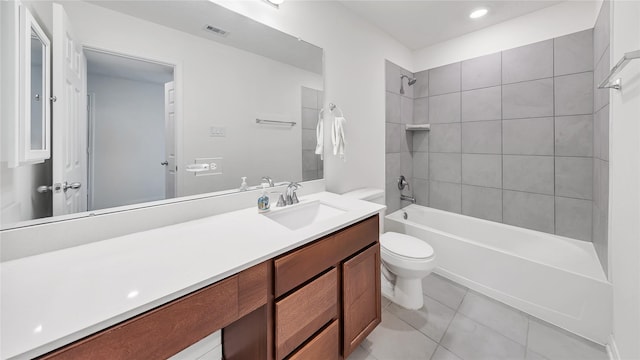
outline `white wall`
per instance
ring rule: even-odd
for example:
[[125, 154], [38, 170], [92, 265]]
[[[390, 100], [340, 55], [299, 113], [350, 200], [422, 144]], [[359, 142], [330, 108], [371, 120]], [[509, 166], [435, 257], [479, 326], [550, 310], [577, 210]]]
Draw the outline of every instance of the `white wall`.
[[91, 167], [90, 183], [91, 210], [165, 199], [165, 167], [159, 164], [165, 160], [164, 131], [164, 84], [154, 83], [100, 75], [89, 73], [88, 78], [88, 93], [93, 95], [94, 106], [93, 111]]
[[[183, 85], [177, 84], [177, 96], [182, 98], [182, 133], [178, 132], [178, 195], [182, 196], [239, 187], [241, 176], [247, 176], [249, 184], [258, 184], [261, 176], [268, 175], [277, 181], [300, 180], [301, 168], [301, 125], [292, 128], [255, 125], [257, 117], [300, 122], [300, 86], [322, 88], [322, 78], [316, 74], [208, 40], [82, 2], [63, 2], [75, 31], [83, 44], [91, 47], [179, 65], [176, 71], [176, 80]], [[201, 157], [222, 157], [223, 175], [199, 176], [179, 170]], [[210, 126], [226, 127], [226, 137], [209, 137]]]
[[[260, 0], [242, 1], [214, 0], [214, 2], [268, 25], [301, 38], [323, 48], [325, 52], [325, 105], [332, 102], [339, 106], [347, 119], [346, 131], [347, 147], [346, 163], [329, 153], [330, 147], [325, 147], [324, 173], [328, 191], [340, 193], [360, 187], [371, 187], [384, 188], [385, 177], [384, 166], [385, 140], [384, 136], [385, 92], [384, 60], [387, 59], [405, 68], [412, 68], [412, 57], [410, 51], [388, 35], [367, 23], [337, 2], [287, 1], [277, 10]], [[327, 134], [331, 126], [324, 126]]]
[[[609, 250], [610, 278], [613, 284], [614, 298], [613, 316], [614, 340], [619, 359], [640, 359], [640, 221], [640, 134], [640, 60], [633, 60], [619, 75], [622, 80], [622, 92], [611, 90], [610, 103], [611, 111], [610, 134], [610, 207]], [[640, 1], [612, 1], [611, 64], [615, 64], [625, 52], [640, 50]]]
[[591, 1], [567, 1], [483, 29], [466, 35], [414, 51], [413, 71], [416, 72], [460, 61], [494, 53], [588, 29], [593, 28], [601, 4], [601, 0]]

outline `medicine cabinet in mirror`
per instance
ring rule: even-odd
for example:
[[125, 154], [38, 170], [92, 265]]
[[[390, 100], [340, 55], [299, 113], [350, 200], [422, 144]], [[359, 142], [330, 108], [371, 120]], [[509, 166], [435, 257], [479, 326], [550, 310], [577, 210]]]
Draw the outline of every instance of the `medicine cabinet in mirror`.
[[[17, 60], [13, 76], [17, 75], [17, 81], [8, 80], [3, 93], [3, 104], [14, 111], [4, 119], [8, 124], [1, 130], [11, 132], [13, 136], [5, 144], [3, 150], [8, 166], [14, 168], [24, 164], [41, 163], [50, 158], [51, 153], [50, 140], [50, 41], [46, 34], [27, 8], [17, 3], [6, 5], [14, 14], [14, 20], [10, 22], [13, 28], [6, 36], [14, 36], [8, 42], [17, 46], [17, 58], [7, 59], [10, 63]], [[4, 92], [13, 90], [9, 95]]]
[[[31, 85], [20, 94], [25, 104], [19, 109], [31, 119], [21, 122], [29, 135], [20, 137], [25, 145], [22, 161], [11, 162], [4, 155], [0, 164], [2, 196], [0, 200], [1, 229], [5, 229], [160, 204], [195, 195], [215, 196], [239, 190], [244, 176], [250, 188], [259, 186], [266, 175], [276, 183], [313, 180], [323, 178], [323, 165], [319, 155], [315, 155], [318, 115], [323, 103], [323, 50], [294, 36], [269, 27], [207, 0], [127, 1], [50, 1], [23, 0], [2, 3], [2, 54], [17, 52], [4, 42], [8, 3], [18, 4], [34, 16], [24, 15], [34, 26], [20, 26], [28, 45], [29, 69], [16, 83]], [[3, 63], [2, 106], [12, 98], [5, 89], [4, 76], [12, 67]], [[2, 122], [3, 144], [20, 138], [6, 135], [5, 130], [10, 127], [3, 110]], [[267, 5], [264, 11], [278, 11]]]

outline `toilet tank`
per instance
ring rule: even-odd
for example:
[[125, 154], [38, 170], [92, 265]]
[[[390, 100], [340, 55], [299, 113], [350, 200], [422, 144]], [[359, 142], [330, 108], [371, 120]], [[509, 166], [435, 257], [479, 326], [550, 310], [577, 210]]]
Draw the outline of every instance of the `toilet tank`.
[[[382, 205], [385, 205], [385, 195], [384, 190], [375, 188], [361, 188], [344, 193], [343, 196], [354, 198], [375, 203]], [[380, 212], [380, 234], [384, 233], [384, 227], [385, 209]]]
[[385, 204], [384, 190], [375, 188], [361, 188], [344, 193], [343, 196], [351, 197], [356, 199], [368, 201], [382, 205], [386, 205]]

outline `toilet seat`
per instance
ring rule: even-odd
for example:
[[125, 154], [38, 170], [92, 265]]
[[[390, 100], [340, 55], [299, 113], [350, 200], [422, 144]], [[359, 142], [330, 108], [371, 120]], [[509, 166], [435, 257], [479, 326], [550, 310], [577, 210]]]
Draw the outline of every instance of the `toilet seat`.
[[380, 242], [382, 251], [394, 256], [396, 256], [411, 261], [422, 261], [434, 257], [434, 250], [429, 244], [414, 237], [399, 233], [393, 232], [386, 232], [380, 236]]

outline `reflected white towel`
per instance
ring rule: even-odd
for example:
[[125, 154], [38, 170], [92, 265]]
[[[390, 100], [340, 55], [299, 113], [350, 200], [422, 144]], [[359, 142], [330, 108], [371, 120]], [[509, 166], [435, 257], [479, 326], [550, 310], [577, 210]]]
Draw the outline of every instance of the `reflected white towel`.
[[346, 119], [343, 117], [335, 117], [332, 126], [332, 133], [333, 155], [339, 155], [342, 160], [346, 162], [345, 151], [346, 143], [345, 136], [345, 132], [344, 128], [346, 124]]
[[324, 144], [324, 138], [323, 119], [323, 115], [322, 111], [321, 111], [318, 116], [318, 120], [316, 130], [317, 146], [316, 144], [315, 154], [321, 155], [320, 156], [321, 160], [323, 160]]

